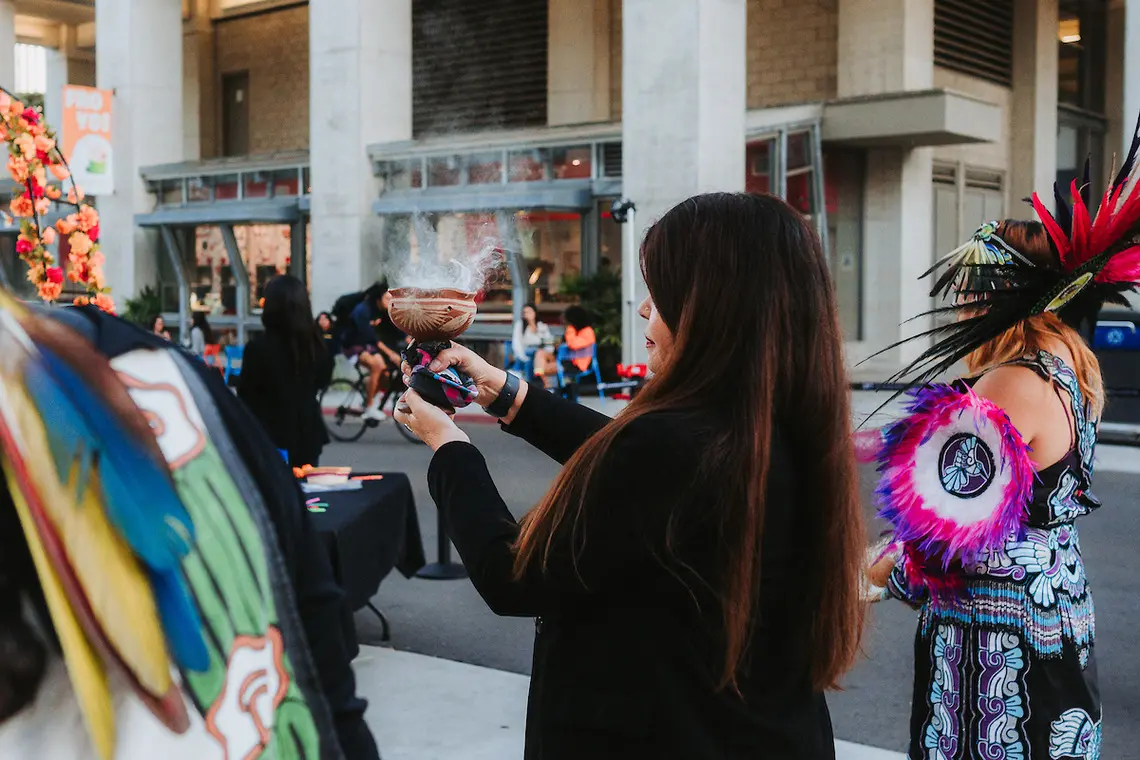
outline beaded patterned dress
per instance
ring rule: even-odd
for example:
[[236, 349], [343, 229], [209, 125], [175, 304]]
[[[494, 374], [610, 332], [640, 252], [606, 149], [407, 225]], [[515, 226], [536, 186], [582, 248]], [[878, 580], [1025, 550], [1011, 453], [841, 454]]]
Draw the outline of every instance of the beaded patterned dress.
[[1085, 574], [1075, 520], [1101, 506], [1090, 491], [1097, 423], [1084, 400], [1074, 371], [1061, 360], [1045, 351], [1014, 363], [1032, 368], [1056, 387], [1060, 398], [1070, 405], [1075, 431], [1074, 446], [1062, 460], [1038, 472], [1023, 540], [1010, 537], [1002, 551], [994, 551], [967, 566], [959, 566], [966, 593], [959, 599], [939, 599], [907, 588], [904, 557], [893, 570], [887, 587], [890, 594], [921, 609], [915, 645], [915, 688], [912, 706], [909, 757], [913, 760], [1004, 759], [1011, 760], [1096, 760], [1100, 757], [1101, 715], [1094, 651], [1094, 609]]

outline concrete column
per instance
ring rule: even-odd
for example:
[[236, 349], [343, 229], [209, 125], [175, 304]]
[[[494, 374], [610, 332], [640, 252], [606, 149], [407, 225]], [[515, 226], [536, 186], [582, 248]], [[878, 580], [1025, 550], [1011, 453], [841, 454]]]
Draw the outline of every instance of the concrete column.
[[[863, 247], [865, 263], [863, 308], [865, 346], [851, 352], [854, 360], [925, 328], [927, 322], [918, 319], [904, 327], [902, 323], [929, 309], [928, 284], [917, 279], [931, 265], [933, 232], [932, 148], [894, 148], [867, 150]], [[839, 0], [837, 92], [841, 98], [930, 88], [933, 84], [933, 0]], [[922, 341], [884, 354], [879, 361], [891, 368], [919, 352]]]
[[548, 20], [548, 122], [551, 126], [609, 121], [611, 117], [610, 74], [610, 46], [611, 0], [550, 0]]
[[[676, 0], [664, 5], [658, 0], [624, 0], [622, 105], [623, 117], [623, 193], [637, 205], [635, 243], [639, 245], [646, 229], [672, 206], [695, 194], [713, 191], [743, 191], [745, 178], [746, 39], [746, 0]], [[628, 265], [634, 252], [626, 251], [623, 278], [634, 278], [636, 299], [644, 298], [645, 288], [639, 270]], [[644, 362], [645, 347], [637, 340], [623, 347], [624, 361]], [[637, 317], [626, 312], [625, 319], [636, 323]]]
[[160, 243], [157, 233], [136, 228], [133, 215], [153, 210], [154, 201], [138, 174], [142, 166], [176, 162], [183, 159], [182, 76], [182, 11], [180, 0], [99, 0], [96, 9], [97, 87], [114, 92], [112, 123], [113, 170], [115, 190], [112, 195], [98, 198], [108, 281], [119, 303], [144, 287], [155, 284]]
[[46, 54], [46, 81], [44, 97], [44, 107], [46, 122], [57, 131], [62, 129], [62, 95], [63, 87], [70, 83], [68, 74], [69, 62], [67, 54], [63, 49], [47, 49]]
[[1011, 118], [1011, 198], [1020, 199], [1037, 192], [1044, 198], [1051, 197], [1057, 171], [1058, 47], [1058, 0], [1014, 0], [1013, 49], [1013, 80]]
[[11, 0], [0, 0], [0, 85], [13, 93], [15, 86], [15, 47], [16, 43], [15, 22], [15, 8]]
[[216, 77], [213, 27], [210, 14], [210, 0], [191, 0], [191, 19], [184, 25], [183, 48], [184, 63], [183, 70], [183, 85], [184, 155], [186, 161], [217, 156], [218, 132], [214, 109], [215, 103], [215, 81]]
[[[1110, 59], [1110, 70], [1113, 65], [1120, 65], [1122, 70], [1122, 79], [1121, 83], [1122, 99], [1121, 149], [1119, 163], [1128, 152], [1131, 144], [1133, 128], [1140, 110], [1140, 0], [1125, 0], [1111, 3], [1109, 27], [1110, 40], [1120, 25], [1123, 27], [1123, 39], [1118, 59], [1114, 60]], [[1114, 23], [1123, 15], [1123, 24]]]
[[324, 0], [310, 4], [310, 133], [312, 256], [312, 299], [315, 310], [329, 309], [339, 295], [370, 283], [380, 276], [380, 223], [371, 208], [379, 190], [367, 153], [368, 145], [412, 138], [412, 59], [411, 0]]

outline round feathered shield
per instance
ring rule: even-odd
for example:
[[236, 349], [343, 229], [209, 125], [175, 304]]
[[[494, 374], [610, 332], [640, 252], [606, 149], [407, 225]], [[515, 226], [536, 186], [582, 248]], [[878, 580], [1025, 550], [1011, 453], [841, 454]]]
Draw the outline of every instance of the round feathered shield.
[[915, 391], [906, 417], [889, 428], [879, 458], [880, 481], [877, 490], [881, 507], [879, 515], [894, 524], [895, 538], [922, 554], [930, 564], [947, 569], [954, 561], [969, 562], [985, 552], [1000, 547], [1023, 527], [1032, 490], [1034, 473], [1027, 445], [1001, 409], [964, 386], [932, 385]]

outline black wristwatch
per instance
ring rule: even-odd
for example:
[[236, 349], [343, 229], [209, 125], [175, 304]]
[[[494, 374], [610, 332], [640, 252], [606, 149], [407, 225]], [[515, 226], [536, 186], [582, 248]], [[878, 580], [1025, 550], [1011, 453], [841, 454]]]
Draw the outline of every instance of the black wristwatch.
[[485, 407], [485, 411], [493, 417], [500, 419], [506, 416], [511, 410], [520, 387], [520, 382], [518, 377], [510, 372], [506, 372], [506, 381], [501, 391], [492, 403]]

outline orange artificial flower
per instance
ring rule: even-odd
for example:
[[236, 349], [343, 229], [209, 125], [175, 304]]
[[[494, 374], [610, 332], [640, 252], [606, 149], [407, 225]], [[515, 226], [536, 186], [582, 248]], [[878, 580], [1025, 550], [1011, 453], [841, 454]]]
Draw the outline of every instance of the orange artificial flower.
[[96, 210], [93, 206], [85, 205], [78, 211], [78, 223], [81, 230], [88, 231], [99, 224], [99, 217]]
[[100, 292], [95, 296], [94, 303], [96, 306], [105, 312], [111, 314], [115, 314], [115, 307], [113, 299], [108, 293]]
[[22, 184], [27, 181], [29, 174], [29, 167], [27, 161], [10, 154], [7, 165], [8, 170], [14, 181]]
[[60, 181], [67, 180], [70, 174], [66, 166], [61, 163], [54, 163], [50, 166], [50, 170], [55, 178]]
[[56, 224], [56, 228], [59, 233], [64, 236], [68, 236], [78, 228], [77, 219], [77, 214], [70, 214], [65, 218], [58, 220]]
[[32, 171], [31, 176], [38, 187], [43, 188], [47, 185], [46, 169], [41, 163]]
[[46, 227], [41, 234], [41, 241], [43, 245], [52, 245], [56, 239], [56, 231], [50, 227]]
[[45, 153], [49, 153], [56, 145], [55, 140], [45, 134], [36, 135], [34, 142], [37, 149]]
[[18, 217], [29, 217], [33, 215], [34, 207], [32, 202], [26, 193], [12, 198], [10, 208], [13, 214]]
[[45, 188], [45, 196], [54, 201], [62, 197], [62, 191], [58, 186], [50, 185]]
[[89, 236], [85, 232], [77, 231], [70, 235], [68, 239], [72, 253], [80, 256], [84, 256], [90, 252], [93, 244]]
[[25, 131], [17, 137], [12, 142], [25, 157], [30, 160], [36, 158], [36, 147], [34, 138]]
[[63, 287], [62, 283], [56, 283], [48, 281], [39, 282], [38, 290], [39, 296], [42, 300], [51, 302], [57, 300], [61, 294]]
[[85, 197], [81, 188], [77, 186], [73, 186], [68, 191], [67, 198], [70, 203], [77, 204]]
[[34, 209], [39, 215], [44, 216], [50, 212], [53, 201], [47, 197], [43, 197], [36, 200], [34, 204]]

